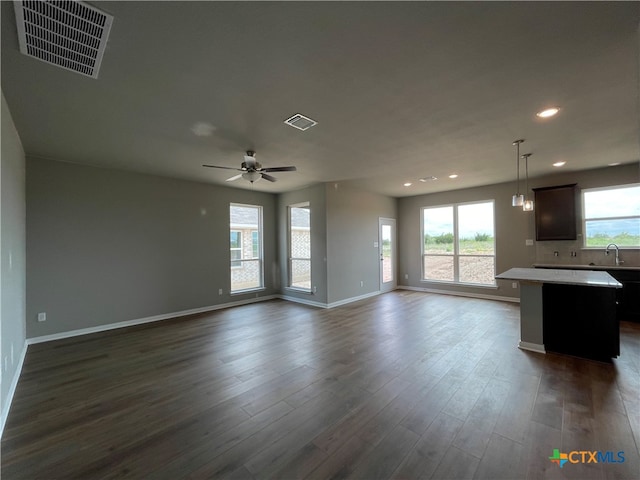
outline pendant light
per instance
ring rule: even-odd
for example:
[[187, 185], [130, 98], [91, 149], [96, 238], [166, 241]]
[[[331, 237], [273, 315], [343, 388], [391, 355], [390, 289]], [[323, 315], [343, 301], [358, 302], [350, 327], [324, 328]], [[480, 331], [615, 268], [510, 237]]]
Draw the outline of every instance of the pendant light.
[[525, 190], [523, 206], [523, 211], [534, 211], [534, 201], [531, 199], [527, 199], [528, 193], [529, 192], [528, 185], [528, 158], [533, 154], [529, 153], [521, 155], [525, 162]]
[[516, 207], [519, 206], [523, 206], [524, 202], [524, 195], [519, 193], [520, 182], [519, 178], [520, 164], [520, 154], [519, 152], [520, 148], [520, 144], [524, 142], [524, 139], [517, 139], [512, 144], [516, 146], [517, 152], [516, 157], [517, 177], [516, 190], [516, 194], [512, 196], [512, 206]]

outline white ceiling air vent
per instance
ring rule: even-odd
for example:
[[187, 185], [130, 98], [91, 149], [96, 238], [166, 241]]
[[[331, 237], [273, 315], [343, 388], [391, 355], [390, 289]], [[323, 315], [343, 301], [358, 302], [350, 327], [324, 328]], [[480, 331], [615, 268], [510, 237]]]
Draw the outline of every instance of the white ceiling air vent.
[[69, 0], [21, 0], [14, 3], [20, 50], [23, 54], [40, 60], [93, 78], [97, 78], [113, 17], [81, 1]]
[[301, 114], [296, 114], [284, 121], [284, 123], [293, 127], [304, 131], [316, 125], [318, 122], [315, 121]]

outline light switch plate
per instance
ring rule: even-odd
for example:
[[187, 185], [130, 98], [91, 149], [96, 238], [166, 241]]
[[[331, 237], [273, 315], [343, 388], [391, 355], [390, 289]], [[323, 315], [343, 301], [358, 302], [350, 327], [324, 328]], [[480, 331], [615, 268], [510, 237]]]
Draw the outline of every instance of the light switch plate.
[[528, 246], [533, 246], [533, 239], [526, 239], [525, 241], [525, 245]]

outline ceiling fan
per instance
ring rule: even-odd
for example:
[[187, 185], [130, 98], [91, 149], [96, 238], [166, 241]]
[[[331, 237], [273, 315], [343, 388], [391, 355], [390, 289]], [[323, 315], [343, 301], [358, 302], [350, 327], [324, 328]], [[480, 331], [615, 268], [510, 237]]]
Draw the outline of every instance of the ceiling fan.
[[251, 183], [253, 183], [263, 178], [268, 181], [275, 182], [277, 179], [266, 172], [280, 172], [295, 171], [297, 170], [295, 166], [274, 167], [265, 168], [256, 160], [254, 151], [248, 150], [245, 155], [240, 168], [227, 167], [211, 165], [203, 165], [203, 167], [215, 168], [240, 171], [241, 173], [227, 179], [226, 180], [227, 182], [234, 181], [242, 177], [243, 178]]

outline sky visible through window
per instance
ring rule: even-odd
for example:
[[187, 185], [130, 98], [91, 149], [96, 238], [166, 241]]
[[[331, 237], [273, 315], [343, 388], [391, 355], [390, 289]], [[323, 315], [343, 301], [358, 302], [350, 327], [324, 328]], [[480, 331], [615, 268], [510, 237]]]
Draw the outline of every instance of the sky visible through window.
[[[584, 191], [584, 211], [586, 222], [586, 236], [591, 237], [598, 235], [607, 235], [612, 238], [618, 235], [625, 234], [640, 236], [640, 189], [640, 185], [626, 187], [588, 191]], [[637, 218], [624, 219], [611, 217], [633, 217]]]
[[[460, 238], [474, 237], [477, 233], [493, 236], [493, 205], [490, 201], [489, 203], [483, 203], [464, 205], [460, 205], [459, 210], [459, 234]], [[424, 210], [426, 230], [432, 235], [437, 235], [445, 233], [453, 233], [453, 208], [449, 206], [438, 208], [430, 208]]]

